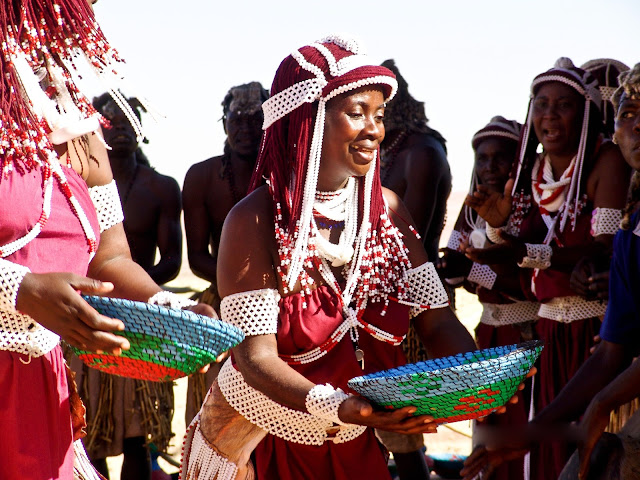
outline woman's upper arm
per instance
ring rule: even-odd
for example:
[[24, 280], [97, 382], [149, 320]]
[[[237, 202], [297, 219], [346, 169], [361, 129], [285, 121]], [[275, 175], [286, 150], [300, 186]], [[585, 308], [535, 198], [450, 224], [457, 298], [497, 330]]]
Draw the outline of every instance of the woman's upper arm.
[[218, 289], [221, 298], [234, 293], [270, 288], [277, 290], [278, 286], [274, 268], [274, 260], [273, 253], [275, 246], [275, 238], [268, 197], [261, 191], [257, 191], [235, 206], [230, 212], [225, 220], [221, 235], [217, 267]]
[[[421, 265], [430, 260], [435, 260], [428, 258], [421, 239], [416, 237], [415, 228], [415, 224], [408, 210], [402, 201], [395, 193], [388, 189], [383, 188], [383, 193], [389, 207], [391, 218], [393, 222], [403, 235], [403, 241], [409, 252], [409, 259], [414, 267]], [[412, 227], [414, 231], [411, 230], [410, 226]]]
[[602, 152], [598, 158], [591, 177], [595, 180], [593, 196], [593, 207], [621, 209], [625, 206], [627, 193], [630, 180], [630, 170], [618, 148], [611, 143], [602, 147]]
[[89, 157], [88, 161], [89, 169], [89, 173], [85, 181], [89, 187], [104, 185], [108, 184], [113, 180], [113, 176], [107, 151], [102, 139], [102, 132], [93, 132], [87, 135], [89, 152]]

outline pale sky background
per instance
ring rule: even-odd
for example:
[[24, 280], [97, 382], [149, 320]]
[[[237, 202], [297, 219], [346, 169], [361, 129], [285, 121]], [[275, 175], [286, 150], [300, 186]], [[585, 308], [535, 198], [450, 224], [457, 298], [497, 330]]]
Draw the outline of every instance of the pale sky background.
[[524, 122], [531, 79], [551, 66], [560, 55], [570, 57], [577, 66], [593, 58], [612, 57], [631, 66], [640, 61], [640, 0], [485, 0], [356, 1], [343, 0], [309, 1], [273, 0], [268, 2], [242, 1], [99, 0], [93, 8], [108, 39], [127, 61], [128, 77], [135, 88], [126, 95], [142, 94], [165, 116], [156, 122], [146, 116], [142, 119], [151, 143], [143, 147], [158, 172], [173, 176], [181, 185], [189, 165], [222, 153], [224, 137], [221, 102], [230, 87], [256, 80], [268, 89], [279, 64], [292, 50], [335, 32], [347, 32], [361, 39], [375, 64], [393, 57], [415, 98], [424, 101], [430, 124], [447, 138], [455, 191], [467, 190], [473, 161], [470, 138], [496, 114]]

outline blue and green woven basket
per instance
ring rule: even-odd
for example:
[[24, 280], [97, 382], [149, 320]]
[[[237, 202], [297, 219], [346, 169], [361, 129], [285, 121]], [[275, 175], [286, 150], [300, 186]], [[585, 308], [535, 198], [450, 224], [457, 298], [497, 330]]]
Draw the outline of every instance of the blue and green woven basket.
[[505, 404], [513, 396], [542, 351], [543, 341], [534, 340], [520, 344], [504, 346], [464, 353], [453, 356], [434, 359], [354, 378], [348, 381], [349, 387], [381, 407], [388, 409], [396, 409], [408, 406], [418, 407], [415, 415], [432, 415], [438, 424], [454, 422], [486, 416]]
[[87, 365], [107, 373], [144, 380], [161, 381], [169, 381], [189, 375], [215, 360], [220, 354], [241, 342], [244, 338], [243, 332], [238, 328], [230, 324], [186, 310], [180, 310], [123, 299], [93, 296], [82, 296], [86, 301], [102, 315], [122, 320], [125, 324], [125, 331], [114, 333], [128, 339], [132, 348], [125, 350], [119, 356], [106, 353], [96, 353], [71, 347], [75, 354]]

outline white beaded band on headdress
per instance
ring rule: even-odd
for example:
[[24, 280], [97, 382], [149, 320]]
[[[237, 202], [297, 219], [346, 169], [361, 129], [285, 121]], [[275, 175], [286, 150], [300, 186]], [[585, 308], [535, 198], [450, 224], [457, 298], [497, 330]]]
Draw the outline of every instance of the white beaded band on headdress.
[[[317, 110], [306, 175], [300, 217], [297, 223], [298, 233], [291, 257], [291, 263], [287, 269], [286, 283], [289, 289], [293, 288], [303, 268], [303, 264], [307, 256], [311, 228], [312, 214], [323, 143], [326, 106], [327, 101], [340, 94], [366, 85], [385, 84], [391, 86], [391, 93], [384, 101], [388, 101], [394, 96], [397, 89], [397, 81], [389, 76], [382, 76], [360, 79], [332, 90], [322, 97], [323, 90], [329, 82], [321, 68], [309, 62], [300, 51], [296, 50], [291, 55], [301, 67], [316, 77], [299, 82], [278, 93], [263, 103], [264, 120], [263, 129], [267, 129], [274, 123], [305, 103], [319, 102]], [[331, 36], [310, 45], [321, 53], [326, 60], [332, 77], [339, 77], [357, 68], [372, 64], [363, 53], [357, 41], [336, 36]], [[355, 248], [356, 260], [354, 264], [359, 265], [363, 253], [369, 222], [369, 204], [377, 158], [377, 154], [365, 178], [365, 209]], [[337, 61], [329, 49], [321, 43], [333, 43], [353, 53]], [[349, 290], [355, 290], [356, 281], [352, 280], [345, 289], [345, 300], [350, 300]]]
[[[519, 159], [519, 162], [512, 194], [515, 196], [523, 164], [527, 145], [532, 127], [531, 107], [534, 96], [534, 91], [538, 85], [551, 82], [558, 82], [570, 86], [585, 98], [584, 111], [580, 139], [576, 159], [576, 166], [572, 176], [565, 203], [559, 215], [560, 221], [559, 230], [563, 231], [572, 210], [577, 212], [580, 199], [580, 186], [588, 133], [591, 102], [599, 109], [601, 108], [601, 95], [597, 82], [588, 71], [583, 76], [573, 70], [574, 66], [570, 59], [563, 57], [556, 61], [554, 66], [550, 71], [535, 78], [531, 86], [530, 100], [527, 117]], [[551, 229], [544, 241], [547, 245], [553, 237], [554, 233]], [[577, 215], [573, 219], [573, 229], [575, 226]], [[568, 205], [573, 201], [573, 209]]]

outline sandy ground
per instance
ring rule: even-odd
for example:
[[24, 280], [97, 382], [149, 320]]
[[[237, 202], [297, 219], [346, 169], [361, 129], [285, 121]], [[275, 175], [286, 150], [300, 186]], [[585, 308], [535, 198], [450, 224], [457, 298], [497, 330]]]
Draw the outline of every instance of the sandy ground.
[[[436, 434], [425, 435], [425, 443], [427, 447], [427, 452], [437, 453], [468, 454], [471, 450], [471, 421], [464, 421], [441, 426]], [[185, 430], [184, 415], [187, 379], [183, 378], [175, 382], [175, 411], [172, 423], [172, 430], [175, 435], [168, 452], [175, 460], [180, 461], [182, 441]], [[481, 311], [481, 307], [475, 296], [459, 288], [456, 292], [456, 314], [461, 321], [473, 336], [473, 330], [478, 323]], [[201, 290], [207, 287], [208, 283], [196, 277], [190, 272], [185, 254], [182, 270], [178, 278], [168, 284], [169, 287], [182, 291], [187, 290], [192, 291]], [[448, 216], [441, 240], [441, 245], [446, 245], [451, 231], [456, 219], [465, 194], [461, 192], [453, 192], [450, 197], [448, 205]], [[108, 458], [108, 462], [111, 480], [120, 480], [120, 470], [122, 462], [122, 456]], [[170, 473], [177, 472], [177, 469], [160, 458], [159, 462], [164, 471]]]

